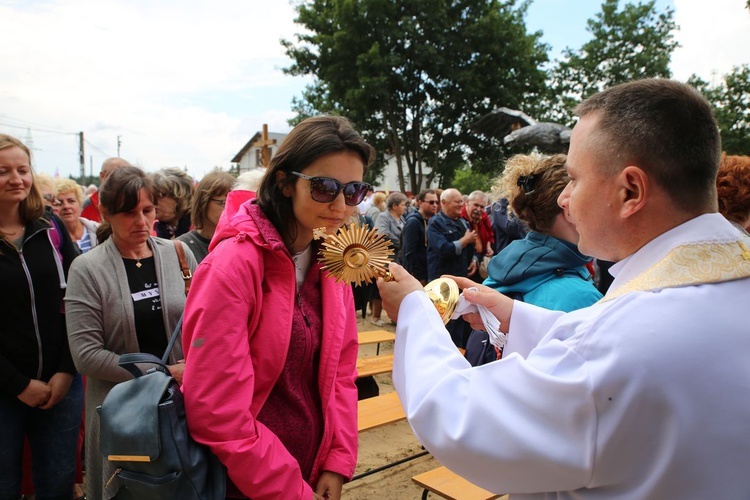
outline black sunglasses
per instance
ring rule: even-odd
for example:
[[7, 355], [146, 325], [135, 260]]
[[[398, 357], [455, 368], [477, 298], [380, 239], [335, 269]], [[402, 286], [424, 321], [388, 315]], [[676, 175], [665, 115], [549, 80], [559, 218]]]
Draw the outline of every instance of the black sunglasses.
[[370, 188], [369, 184], [362, 182], [351, 182], [344, 184], [335, 179], [326, 177], [313, 177], [291, 170], [291, 174], [309, 181], [311, 197], [314, 201], [322, 203], [329, 203], [335, 200], [339, 193], [343, 190], [345, 204], [349, 206], [355, 206], [361, 203]]

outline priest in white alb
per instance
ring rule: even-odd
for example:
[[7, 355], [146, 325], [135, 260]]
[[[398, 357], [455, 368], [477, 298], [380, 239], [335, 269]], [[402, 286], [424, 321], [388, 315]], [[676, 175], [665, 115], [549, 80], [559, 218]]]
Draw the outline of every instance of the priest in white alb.
[[[715, 180], [721, 152], [719, 131], [708, 102], [690, 86], [659, 78], [618, 85], [591, 97], [575, 108], [580, 120], [573, 130], [567, 164], [571, 182], [557, 200], [580, 235], [579, 250], [586, 255], [617, 262], [610, 271], [616, 277], [607, 295], [595, 305], [570, 313], [552, 312], [513, 300], [480, 285], [476, 291], [464, 290], [465, 300], [486, 308], [496, 316], [507, 339], [502, 360], [473, 368], [457, 351], [420, 284], [394, 263], [390, 266], [395, 281], [378, 281], [384, 308], [397, 322], [393, 379], [413, 430], [429, 452], [452, 471], [495, 493], [511, 493], [511, 499], [750, 499], [750, 238], [717, 213]], [[479, 313], [464, 317], [476, 328], [484, 328]], [[460, 288], [478, 286], [469, 280], [457, 279]]]

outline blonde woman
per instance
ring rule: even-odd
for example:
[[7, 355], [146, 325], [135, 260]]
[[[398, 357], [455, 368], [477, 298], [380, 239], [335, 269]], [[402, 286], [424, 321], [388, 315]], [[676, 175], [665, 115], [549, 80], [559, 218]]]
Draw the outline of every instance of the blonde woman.
[[366, 215], [370, 217], [373, 222], [373, 224], [377, 223], [377, 220], [381, 213], [386, 212], [386, 193], [378, 192], [373, 195], [372, 206], [367, 210]]
[[83, 200], [83, 188], [71, 179], [60, 178], [55, 180], [55, 185], [57, 189], [57, 199], [60, 203], [59, 216], [63, 222], [72, 239], [77, 245], [81, 253], [86, 253], [97, 245], [96, 231], [99, 226], [97, 222], [91, 221], [81, 216]]

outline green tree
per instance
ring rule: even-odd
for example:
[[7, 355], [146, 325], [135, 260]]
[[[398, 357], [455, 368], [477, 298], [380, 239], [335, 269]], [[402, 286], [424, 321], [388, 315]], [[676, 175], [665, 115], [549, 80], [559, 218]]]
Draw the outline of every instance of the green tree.
[[[94, 176], [92, 175], [86, 175], [84, 180], [86, 181], [81, 186], [85, 187], [93, 184], [98, 187], [100, 183], [99, 175]], [[71, 174], [69, 174], [68, 178], [77, 182], [80, 183], [80, 176], [75, 176], [75, 177]]]
[[480, 173], [472, 171], [471, 167], [467, 165], [456, 170], [453, 178], [449, 185], [457, 189], [463, 194], [468, 194], [479, 189], [489, 194], [492, 186], [493, 175], [489, 173]]
[[[529, 96], [542, 91], [546, 74], [538, 68], [547, 61], [546, 46], [539, 42], [540, 33], [528, 34], [524, 22], [527, 4], [514, 1], [480, 0], [310, 0], [297, 4], [298, 21], [308, 32], [297, 35], [297, 44], [287, 40], [281, 41], [294, 63], [284, 71], [294, 75], [311, 75], [316, 79], [294, 104], [299, 117], [322, 112], [343, 114], [351, 119], [367, 139], [383, 154], [395, 157], [402, 191], [416, 192], [434, 178], [451, 179], [455, 169], [469, 162], [490, 157], [488, 142], [469, 130], [470, 123], [497, 106], [517, 106]], [[476, 163], [489, 169], [488, 161]]]
[[551, 77], [546, 94], [542, 95], [534, 112], [543, 119], [572, 126], [573, 122], [572, 108], [583, 99], [614, 85], [641, 78], [654, 77], [670, 78], [669, 62], [672, 52], [678, 45], [672, 34], [676, 27], [673, 18], [674, 10], [668, 9], [660, 13], [655, 10], [655, 0], [637, 4], [628, 3], [618, 11], [619, 0], [605, 0], [601, 11], [587, 21], [587, 30], [593, 37], [578, 50], [567, 48], [563, 51], [563, 59], [554, 63], [550, 73]]
[[723, 81], [714, 86], [694, 75], [687, 81], [705, 95], [713, 107], [721, 133], [723, 151], [731, 155], [750, 155], [750, 65], [744, 65], [733, 68], [731, 72], [723, 76]]

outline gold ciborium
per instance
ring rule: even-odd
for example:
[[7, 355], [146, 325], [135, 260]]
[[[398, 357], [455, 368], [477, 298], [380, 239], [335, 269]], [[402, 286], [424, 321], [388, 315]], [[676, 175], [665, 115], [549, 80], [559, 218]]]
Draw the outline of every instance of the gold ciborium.
[[[336, 235], [326, 235], [324, 230], [316, 230], [315, 235], [324, 239], [320, 253], [319, 260], [327, 271], [338, 281], [342, 281], [359, 286], [364, 283], [370, 283], [382, 276], [387, 282], [393, 279], [386, 268], [393, 253], [391, 241], [383, 234], [374, 229], [369, 229], [367, 225], [361, 227], [351, 224], [340, 228]], [[460, 293], [456, 281], [446, 278], [438, 278], [427, 284], [424, 289], [445, 324], [449, 322], [456, 307]]]

